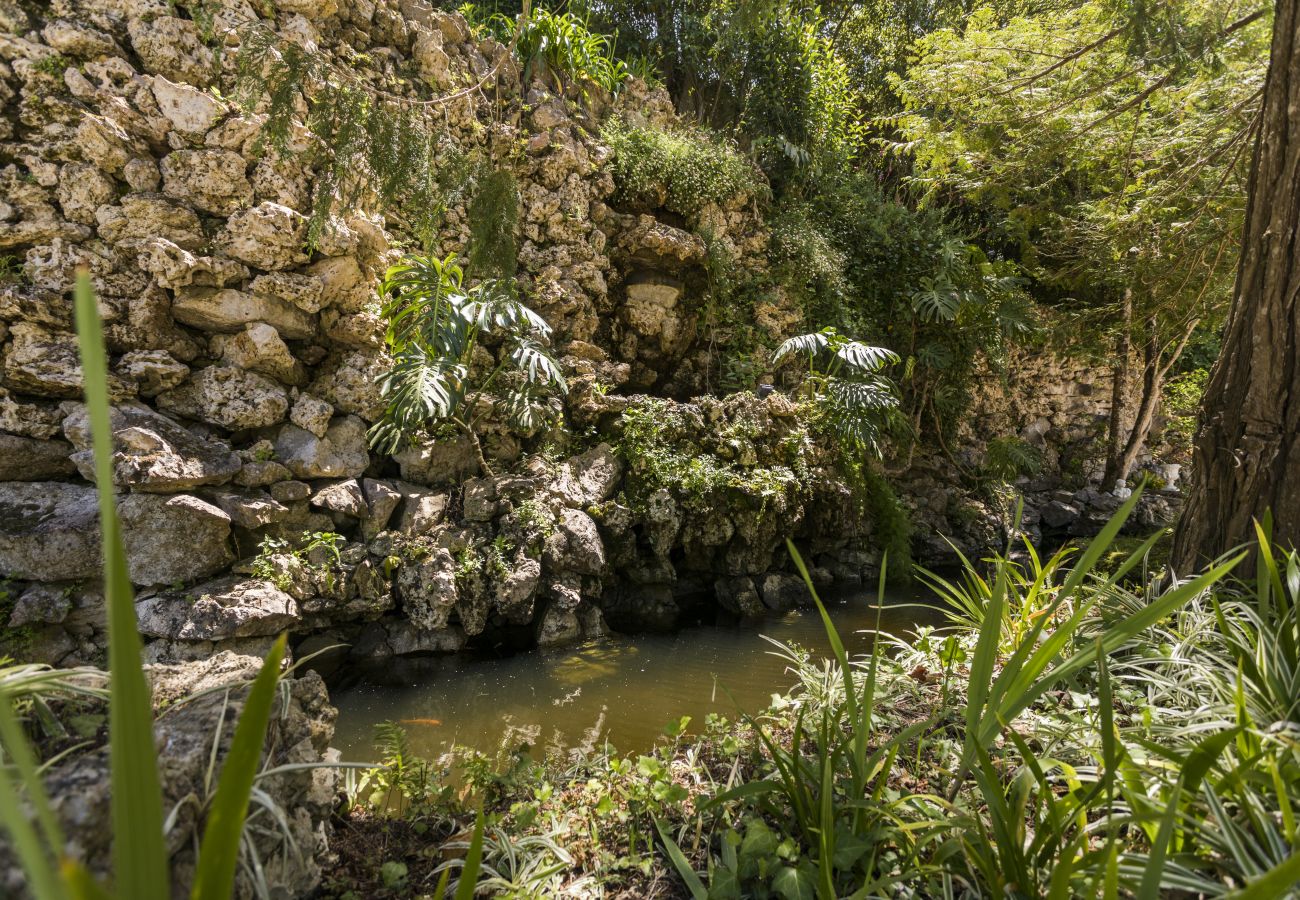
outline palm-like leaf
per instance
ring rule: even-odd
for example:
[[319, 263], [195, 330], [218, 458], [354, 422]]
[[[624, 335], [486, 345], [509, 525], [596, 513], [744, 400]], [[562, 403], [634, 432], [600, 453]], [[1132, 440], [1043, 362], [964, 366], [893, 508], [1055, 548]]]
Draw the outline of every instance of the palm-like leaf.
[[828, 346], [833, 332], [830, 328], [822, 331], [791, 337], [778, 347], [773, 357], [773, 363], [778, 364], [792, 354], [801, 354], [810, 358], [814, 358]]
[[858, 341], [851, 340], [835, 348], [835, 355], [847, 369], [857, 373], [865, 374], [878, 372], [886, 366], [897, 363], [899, 359], [897, 354], [885, 348], [871, 346]]
[[512, 361], [524, 374], [527, 381], [533, 384], [544, 384], [552, 386], [562, 393], [567, 393], [567, 384], [558, 364], [540, 344], [529, 339], [522, 339], [511, 354]]

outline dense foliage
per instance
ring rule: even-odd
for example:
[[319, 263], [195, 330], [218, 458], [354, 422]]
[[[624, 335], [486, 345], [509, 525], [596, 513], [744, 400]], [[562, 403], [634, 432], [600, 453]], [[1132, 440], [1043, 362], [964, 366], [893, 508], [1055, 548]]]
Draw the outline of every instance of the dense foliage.
[[[691, 734], [689, 719], [669, 723], [660, 746], [629, 758], [595, 742], [538, 761], [504, 748], [498, 759], [463, 751], [446, 759], [490, 810], [484, 861], [509, 896], [548, 896], [595, 887], [649, 897], [670, 871], [693, 898], [873, 896], [903, 890], [915, 896], [1165, 896], [1183, 891], [1208, 896], [1288, 897], [1300, 876], [1300, 841], [1292, 802], [1300, 783], [1295, 751], [1300, 673], [1300, 557], [1274, 550], [1260, 532], [1261, 566], [1249, 581], [1229, 581], [1236, 557], [1187, 582], [1169, 581], [1145, 570], [1147, 555], [1161, 535], [1141, 543], [1107, 571], [1099, 570], [1135, 497], [1092, 544], [1019, 563], [998, 557], [990, 572], [966, 562], [957, 580], [930, 579], [950, 608], [950, 628], [922, 628], [907, 642], [884, 639], [867, 656], [850, 657], [826, 618], [834, 658], [821, 661], [794, 647], [783, 649], [795, 687], [761, 714], [729, 722], [713, 715]], [[454, 789], [439, 785], [440, 770], [405, 759], [396, 787], [406, 820], [437, 834], [466, 816]]]

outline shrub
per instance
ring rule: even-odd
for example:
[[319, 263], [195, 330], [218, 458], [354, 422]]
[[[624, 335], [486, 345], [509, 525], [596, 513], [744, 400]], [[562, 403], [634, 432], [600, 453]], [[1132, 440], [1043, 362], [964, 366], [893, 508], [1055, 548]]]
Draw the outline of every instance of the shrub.
[[614, 151], [613, 171], [616, 188], [616, 202], [646, 208], [662, 207], [687, 217], [696, 216], [708, 204], [719, 204], [738, 196], [760, 192], [761, 184], [757, 169], [732, 145], [699, 129], [669, 131], [612, 121], [604, 130], [603, 137]]

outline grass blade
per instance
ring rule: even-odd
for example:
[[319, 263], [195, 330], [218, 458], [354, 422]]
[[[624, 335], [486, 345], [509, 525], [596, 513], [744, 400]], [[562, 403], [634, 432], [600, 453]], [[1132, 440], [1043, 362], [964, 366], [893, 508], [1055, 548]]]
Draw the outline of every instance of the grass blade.
[[670, 837], [659, 818], [655, 817], [654, 822], [662, 843], [671, 862], [682, 878], [691, 894], [693, 900], [707, 900], [708, 892], [698, 874], [691, 866], [677, 843]]
[[110, 761], [112, 792], [113, 865], [117, 893], [135, 900], [169, 900], [169, 861], [164, 840], [162, 796], [153, 737], [151, 696], [141, 663], [141, 645], [126, 557], [115, 506], [112, 455], [112, 441], [107, 384], [107, 359], [101, 324], [89, 275], [82, 271], [76, 278], [75, 312], [87, 410], [92, 432], [95, 476], [98, 490], [109, 638], [110, 696]]
[[[48, 843], [43, 841], [23, 811], [20, 796], [20, 784], [26, 782], [28, 794], [38, 809], [38, 820], [44, 815], [39, 812], [41, 804], [47, 805], [43, 785], [38, 778], [31, 779], [25, 765], [18, 764], [14, 747], [6, 740], [5, 744], [17, 771], [13, 772], [9, 769], [0, 770], [0, 823], [9, 834], [14, 854], [22, 865], [30, 889], [36, 900], [61, 900], [68, 896], [47, 851]], [[0, 697], [0, 721], [4, 722], [4, 732], [17, 727], [9, 697]], [[54, 847], [62, 848], [61, 842]]]
[[478, 877], [482, 862], [485, 821], [483, 809], [480, 805], [477, 815], [475, 827], [465, 861], [457, 881], [457, 888], [453, 900], [472, 900], [477, 886]]
[[233, 895], [240, 843], [252, 788], [260, 762], [268, 724], [274, 702], [286, 641], [282, 634], [273, 646], [251, 688], [228, 752], [223, 763], [217, 789], [208, 816], [200, 848], [192, 896], [196, 900], [225, 900]]

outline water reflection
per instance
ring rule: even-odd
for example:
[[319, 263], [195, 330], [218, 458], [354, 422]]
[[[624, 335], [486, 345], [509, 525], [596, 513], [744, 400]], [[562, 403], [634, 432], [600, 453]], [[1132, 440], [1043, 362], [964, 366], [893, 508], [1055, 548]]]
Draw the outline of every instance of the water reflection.
[[[603, 734], [623, 752], [647, 749], [668, 722], [689, 714], [698, 724], [709, 711], [734, 716], [737, 704], [749, 712], [763, 707], [774, 693], [791, 687], [792, 678], [763, 636], [796, 643], [822, 654], [830, 653], [817, 611], [799, 610], [752, 624], [702, 625], [666, 635], [619, 636], [556, 651], [532, 651], [490, 660], [460, 655], [395, 663], [367, 676], [364, 684], [336, 692], [334, 700], [340, 711], [335, 740], [347, 760], [371, 759], [373, 725], [386, 720], [403, 720], [415, 752], [434, 756], [452, 741], [486, 750], [495, 750], [507, 728], [539, 729], [541, 741], [573, 745], [599, 723]], [[875, 625], [874, 597], [851, 596], [830, 604], [831, 613], [850, 653], [870, 648], [870, 636], [863, 631]], [[882, 613], [882, 630], [904, 635], [916, 622], [937, 622], [937, 611], [914, 605], [915, 597], [897, 596]]]

